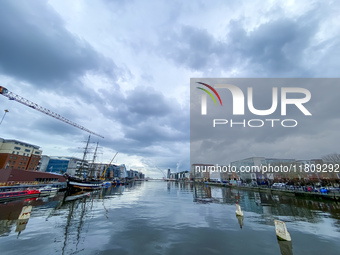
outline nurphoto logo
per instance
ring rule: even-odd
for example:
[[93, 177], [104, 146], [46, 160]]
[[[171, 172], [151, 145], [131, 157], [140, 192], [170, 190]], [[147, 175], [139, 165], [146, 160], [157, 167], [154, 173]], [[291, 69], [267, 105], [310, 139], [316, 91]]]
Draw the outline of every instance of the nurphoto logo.
[[[271, 106], [267, 109], [256, 109], [253, 102], [254, 100], [253, 87], [247, 87], [247, 106], [250, 113], [259, 116], [270, 116], [276, 112], [280, 101], [280, 116], [287, 116], [287, 105], [293, 105], [306, 116], [310, 116], [312, 115], [308, 109], [303, 105], [308, 102], [311, 100], [311, 94], [308, 89], [299, 87], [284, 87], [280, 88], [280, 97], [279, 95], [279, 87], [271, 87]], [[221, 94], [226, 93], [231, 93], [232, 97], [232, 116], [240, 116], [245, 115], [245, 94], [238, 86], [231, 84], [214, 84], [214, 86], [201, 82], [196, 82], [199, 84], [204, 86], [206, 88], [196, 87], [204, 92], [201, 96], [201, 115], [208, 115], [207, 96], [208, 94], [217, 107], [218, 104], [215, 98], [216, 96], [219, 101], [221, 108], [222, 106], [221, 113], [224, 107], [230, 107], [230, 103], [222, 104]], [[279, 122], [282, 127], [296, 127], [298, 123], [296, 119], [283, 119], [283, 120], [274, 118], [258, 119], [253, 119], [238, 121], [231, 119], [226, 119], [213, 119], [213, 126], [230, 124], [231, 127], [238, 125], [245, 127], [247, 126], [252, 127], [262, 127], [267, 123], [273, 127]]]

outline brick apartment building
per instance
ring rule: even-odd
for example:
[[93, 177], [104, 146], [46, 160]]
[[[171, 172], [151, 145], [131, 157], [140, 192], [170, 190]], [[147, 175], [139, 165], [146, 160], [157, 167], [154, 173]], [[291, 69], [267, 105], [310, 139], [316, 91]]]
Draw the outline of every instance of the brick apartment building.
[[38, 165], [41, 157], [42, 151], [38, 149], [41, 147], [16, 140], [12, 140], [0, 138], [0, 169], [4, 169], [9, 168], [24, 170], [37, 170]]

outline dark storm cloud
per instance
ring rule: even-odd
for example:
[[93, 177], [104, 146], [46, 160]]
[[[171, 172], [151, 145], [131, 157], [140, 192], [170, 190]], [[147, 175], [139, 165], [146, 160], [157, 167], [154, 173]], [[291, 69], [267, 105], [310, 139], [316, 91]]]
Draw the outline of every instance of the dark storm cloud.
[[274, 76], [279, 75], [297, 75], [300, 77], [309, 76], [312, 74], [307, 71], [303, 65], [304, 55], [304, 49], [309, 46], [312, 39], [318, 29], [318, 21], [313, 18], [312, 13], [296, 20], [282, 18], [275, 21], [263, 24], [253, 31], [248, 33], [242, 28], [241, 21], [232, 21], [229, 26], [231, 30], [228, 36], [229, 42], [226, 46], [234, 52], [238, 52], [242, 57], [250, 62], [249, 67], [258, 72], [258, 75]]
[[63, 88], [69, 90], [75, 79], [88, 71], [97, 72], [113, 77], [115, 66], [113, 62], [105, 58], [97, 52], [84, 40], [72, 34], [66, 30], [64, 23], [54, 10], [44, 1], [35, 1], [31, 2], [21, 1], [2, 1], [0, 11], [0, 69], [3, 74], [14, 76], [18, 79], [28, 81], [35, 86], [47, 88]]
[[[325, 14], [334, 12], [331, 6], [326, 6], [315, 5], [314, 8], [297, 18], [288, 18], [281, 14], [275, 19], [262, 24], [247, 32], [243, 19], [237, 19], [231, 20], [226, 28], [226, 33], [224, 37], [216, 38], [206, 29], [185, 25], [173, 29], [163, 34], [158, 49], [158, 54], [173, 60], [175, 63], [190, 69], [207, 73], [211, 72], [217, 74], [223, 71], [230, 72], [234, 68], [241, 72], [241, 76], [260, 77], [325, 77], [334, 76], [339, 65], [335, 56], [339, 56], [339, 39], [334, 37], [324, 42], [320, 42], [316, 39]], [[328, 69], [322, 66], [326, 65]]]
[[40, 116], [37, 120], [33, 121], [27, 125], [28, 128], [35, 132], [39, 132], [42, 130], [46, 130], [46, 132], [50, 135], [74, 136], [79, 135], [79, 130], [70, 125], [67, 124], [58, 120], [51, 118], [47, 118], [44, 116]]
[[153, 146], [161, 146], [165, 143], [173, 143], [187, 142], [189, 138], [189, 114], [188, 110], [179, 105], [176, 99], [167, 97], [153, 88], [141, 86], [127, 92], [126, 96], [122, 95], [119, 96], [119, 102], [113, 110], [106, 110], [105, 114], [116, 120], [123, 125], [124, 137], [111, 140], [112, 144], [120, 148], [124, 152], [132, 152], [136, 154], [145, 156], [154, 154], [154, 150], [148, 151]]
[[218, 44], [212, 36], [208, 32], [203, 29], [187, 26], [183, 26], [178, 30], [176, 30], [169, 34], [167, 32], [162, 39], [162, 45], [160, 49], [159, 53], [181, 65], [189, 67], [191, 69], [198, 70], [202, 70], [206, 68], [210, 68], [213, 63], [215, 53], [216, 53]]
[[122, 123], [130, 125], [131, 124], [138, 124], [139, 122], [146, 121], [150, 118], [160, 118], [164, 116], [166, 117], [171, 111], [172, 107], [170, 102], [163, 94], [151, 87], [137, 87], [133, 89], [126, 92], [127, 95], [119, 94], [119, 96], [113, 95], [109, 95], [118, 100], [115, 105], [116, 107], [111, 114], [120, 120]]
[[128, 111], [141, 117], [142, 118], [147, 118], [151, 116], [156, 117], [161, 117], [166, 115], [170, 113], [172, 106], [170, 101], [164, 97], [164, 95], [159, 92], [155, 91], [153, 87], [137, 87], [132, 91], [128, 93], [126, 101], [131, 104], [127, 104], [128, 108]]

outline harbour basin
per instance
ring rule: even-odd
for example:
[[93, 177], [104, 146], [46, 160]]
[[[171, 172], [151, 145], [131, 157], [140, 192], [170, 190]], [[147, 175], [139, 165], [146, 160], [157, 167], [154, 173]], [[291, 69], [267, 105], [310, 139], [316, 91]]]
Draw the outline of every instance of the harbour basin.
[[[332, 201], [316, 200], [242, 190], [198, 184], [178, 182], [150, 181], [136, 183], [125, 186], [111, 187], [89, 193], [77, 194], [73, 196], [65, 196], [65, 193], [58, 193], [55, 197], [36, 198], [29, 200], [12, 201], [0, 204], [0, 240], [1, 254], [131, 254], [281, 254], [339, 254], [340, 246], [340, 204]], [[274, 224], [275, 219], [284, 221], [292, 238], [291, 242], [277, 241]], [[26, 221], [18, 220], [21, 210], [28, 206], [32, 206], [31, 215]], [[236, 202], [240, 205], [245, 215], [241, 218], [235, 216]]]

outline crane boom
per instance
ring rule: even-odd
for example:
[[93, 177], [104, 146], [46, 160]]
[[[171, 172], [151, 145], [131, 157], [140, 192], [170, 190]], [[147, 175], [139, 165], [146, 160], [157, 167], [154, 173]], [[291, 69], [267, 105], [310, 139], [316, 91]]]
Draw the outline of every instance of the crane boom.
[[10, 100], [14, 100], [22, 104], [32, 108], [45, 114], [62, 121], [68, 124], [78, 128], [87, 132], [93, 134], [102, 138], [104, 138], [104, 137], [72, 121], [71, 121], [64, 117], [50, 110], [28, 100], [14, 93], [9, 91], [5, 88], [1, 86], [0, 87], [0, 94], [1, 94], [6, 97]]

